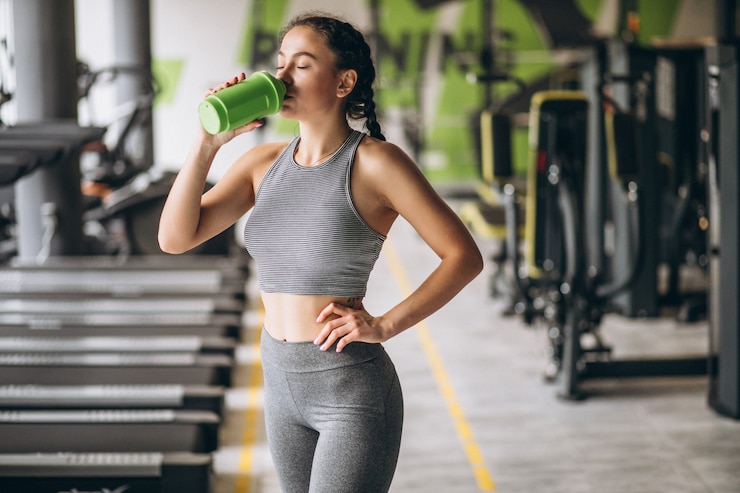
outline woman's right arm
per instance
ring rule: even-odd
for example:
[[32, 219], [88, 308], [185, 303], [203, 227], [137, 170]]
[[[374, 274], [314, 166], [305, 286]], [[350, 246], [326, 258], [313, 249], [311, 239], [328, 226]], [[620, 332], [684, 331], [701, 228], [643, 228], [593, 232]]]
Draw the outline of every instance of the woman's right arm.
[[262, 125], [261, 121], [255, 121], [233, 132], [211, 136], [201, 129], [192, 145], [167, 197], [160, 219], [158, 237], [160, 248], [167, 253], [177, 254], [186, 252], [220, 233], [235, 223], [253, 204], [253, 194], [248, 192], [252, 189], [249, 163], [252, 159], [249, 152], [236, 161], [214, 187], [204, 194], [207, 176], [216, 154], [222, 145], [238, 134], [250, 131]]
[[[220, 147], [228, 142], [236, 136], [262, 126], [264, 122], [257, 120], [237, 129], [213, 135], [209, 134], [201, 127], [171, 188], [161, 214], [158, 233], [158, 243], [163, 252], [177, 254], [186, 252], [220, 233], [230, 226], [253, 205], [253, 196], [243, 191], [250, 189], [251, 181], [250, 173], [245, 170], [245, 161], [249, 161], [247, 153], [234, 163], [221, 180], [204, 195], [204, 190], [209, 170]], [[204, 96], [208, 96], [245, 79], [244, 72], [207, 91]]]

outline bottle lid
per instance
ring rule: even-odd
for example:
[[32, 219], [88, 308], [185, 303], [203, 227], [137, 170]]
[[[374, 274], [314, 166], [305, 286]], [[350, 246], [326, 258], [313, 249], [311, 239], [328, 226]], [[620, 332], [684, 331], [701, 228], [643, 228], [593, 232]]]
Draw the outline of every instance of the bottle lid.
[[198, 105], [198, 113], [200, 121], [204, 129], [209, 133], [213, 135], [226, 130], [228, 124], [227, 115], [227, 111], [222, 102], [216, 98], [207, 98]]

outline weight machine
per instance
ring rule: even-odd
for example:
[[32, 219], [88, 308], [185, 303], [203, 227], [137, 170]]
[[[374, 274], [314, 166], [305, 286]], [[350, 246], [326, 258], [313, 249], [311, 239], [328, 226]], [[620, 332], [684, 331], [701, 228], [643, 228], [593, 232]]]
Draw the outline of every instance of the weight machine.
[[737, 268], [740, 250], [740, 153], [738, 147], [737, 134], [740, 123], [740, 47], [734, 44], [723, 43], [717, 46], [707, 48], [707, 68], [706, 117], [703, 135], [709, 173], [710, 216], [709, 237], [710, 269], [712, 280], [710, 291], [709, 370], [710, 381], [708, 396], [709, 405], [719, 413], [740, 420], [740, 311], [738, 307], [738, 293], [740, 289], [740, 273]]

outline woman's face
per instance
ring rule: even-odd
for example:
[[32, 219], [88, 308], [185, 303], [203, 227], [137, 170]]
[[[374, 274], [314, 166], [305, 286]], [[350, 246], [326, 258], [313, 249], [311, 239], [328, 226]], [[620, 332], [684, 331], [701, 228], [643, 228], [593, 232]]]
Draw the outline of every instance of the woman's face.
[[333, 113], [339, 109], [344, 114], [344, 102], [338, 97], [342, 73], [335, 69], [335, 55], [328, 47], [322, 37], [311, 28], [306, 26], [297, 26], [290, 30], [283, 39], [278, 56], [277, 76], [286, 83], [286, 96], [280, 114], [286, 118], [297, 119], [321, 118], [328, 112]]

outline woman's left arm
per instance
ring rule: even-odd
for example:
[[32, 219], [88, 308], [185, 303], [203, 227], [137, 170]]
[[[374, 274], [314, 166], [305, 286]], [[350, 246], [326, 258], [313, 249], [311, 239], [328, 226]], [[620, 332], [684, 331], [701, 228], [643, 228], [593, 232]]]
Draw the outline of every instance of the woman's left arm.
[[458, 216], [436, 192], [413, 161], [397, 147], [388, 143], [373, 141], [362, 154], [360, 167], [356, 164], [354, 172], [361, 174], [363, 191], [368, 187], [378, 204], [378, 215], [394, 218], [399, 215], [406, 219], [440, 259], [440, 263], [421, 284], [406, 298], [383, 315], [374, 317], [363, 310], [355, 310], [336, 304], [329, 305], [319, 315], [317, 321], [323, 322], [331, 313], [340, 317], [326, 323], [315, 342], [326, 349], [338, 340], [337, 350], [354, 341], [373, 342], [383, 342], [421, 321], [445, 305], [466, 285], [481, 272], [483, 265], [481, 253], [467, 228]]

